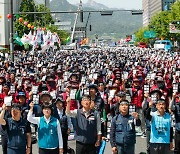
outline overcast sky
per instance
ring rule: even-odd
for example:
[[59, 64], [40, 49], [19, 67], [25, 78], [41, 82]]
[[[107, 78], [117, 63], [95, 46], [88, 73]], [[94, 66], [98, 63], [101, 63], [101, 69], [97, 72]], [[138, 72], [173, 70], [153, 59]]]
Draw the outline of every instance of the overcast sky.
[[[95, 2], [103, 4], [111, 8], [116, 8], [131, 9], [142, 9], [142, 0], [94, 0]], [[67, 0], [72, 4], [76, 4], [81, 0]], [[85, 3], [89, 0], [82, 0], [83, 3]]]

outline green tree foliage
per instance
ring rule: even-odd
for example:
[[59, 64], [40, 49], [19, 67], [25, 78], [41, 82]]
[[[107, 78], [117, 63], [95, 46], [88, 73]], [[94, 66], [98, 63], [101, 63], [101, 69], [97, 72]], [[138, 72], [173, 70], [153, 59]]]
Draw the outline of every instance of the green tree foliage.
[[152, 18], [150, 23], [149, 26], [149, 27], [153, 28], [153, 31], [154, 29], [157, 35], [155, 36], [159, 38], [164, 38], [169, 39], [171, 38], [171, 34], [169, 32], [169, 24], [171, 21], [169, 11], [163, 11], [157, 14]]
[[136, 38], [136, 42], [144, 42], [148, 43], [148, 39], [145, 39], [144, 37], [144, 33], [147, 29], [148, 31], [148, 27], [144, 27], [146, 28], [140, 28], [135, 34]]
[[[171, 7], [171, 10], [167, 11], [163, 11], [159, 13], [158, 13], [152, 17], [149, 25], [148, 28], [140, 28], [137, 33], [136, 31], [136, 36], [138, 41], [144, 40], [142, 36], [143, 30], [146, 29], [152, 30], [156, 32], [156, 36], [157, 38], [168, 39], [172, 39], [172, 38], [177, 41], [179, 41], [180, 37], [180, 34], [176, 34], [172, 33], [169, 32], [169, 24], [174, 21], [180, 21], [180, 1], [176, 1]], [[150, 40], [145, 40], [146, 42]], [[178, 26], [177, 24], [176, 26]]]
[[[35, 5], [34, 0], [22, 0], [20, 7], [20, 10], [18, 11], [23, 12], [34, 12], [35, 10]], [[20, 15], [22, 16], [24, 20], [28, 20], [29, 22], [33, 22], [34, 20], [34, 14], [23, 14], [25, 15]]]
[[[48, 12], [45, 14], [30, 14], [16, 15], [16, 20], [14, 24], [15, 28], [15, 32], [17, 32], [18, 36], [21, 37], [25, 34], [28, 34], [31, 29], [24, 25], [24, 21], [28, 21], [27, 22], [35, 27], [45, 27], [50, 30], [52, 31], [50, 32], [56, 32], [62, 41], [61, 42], [66, 39], [69, 35], [67, 32], [58, 30], [58, 27], [54, 25], [53, 26], [54, 22], [49, 9], [42, 4], [40, 5], [35, 5], [34, 0], [22, 0], [20, 7], [20, 12]], [[21, 17], [23, 18], [23, 22], [19, 22], [19, 18]]]
[[39, 12], [49, 12], [46, 14], [38, 14], [36, 15], [36, 19], [35, 23], [36, 21], [36, 25], [41, 26], [45, 26], [49, 24], [49, 23], [53, 24], [54, 22], [52, 17], [50, 13], [50, 9], [48, 9], [47, 6], [46, 8], [44, 4], [43, 4], [36, 6], [36, 11]]

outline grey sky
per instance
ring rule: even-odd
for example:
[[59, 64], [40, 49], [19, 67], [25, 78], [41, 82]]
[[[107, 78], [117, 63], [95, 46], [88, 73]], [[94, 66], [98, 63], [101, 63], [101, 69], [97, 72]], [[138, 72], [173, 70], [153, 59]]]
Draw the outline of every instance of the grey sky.
[[[112, 8], [117, 8], [132, 9], [142, 9], [142, 0], [94, 0], [95, 2], [100, 3]], [[68, 0], [69, 2], [73, 4], [77, 4], [80, 0]], [[85, 3], [89, 0], [82, 0], [83, 3]]]

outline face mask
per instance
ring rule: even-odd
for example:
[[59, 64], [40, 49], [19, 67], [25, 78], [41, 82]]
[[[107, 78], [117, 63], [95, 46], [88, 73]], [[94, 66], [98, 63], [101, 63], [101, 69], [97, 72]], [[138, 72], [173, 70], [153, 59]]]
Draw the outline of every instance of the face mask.
[[139, 89], [141, 87], [139, 86], [134, 86], [135, 89]]

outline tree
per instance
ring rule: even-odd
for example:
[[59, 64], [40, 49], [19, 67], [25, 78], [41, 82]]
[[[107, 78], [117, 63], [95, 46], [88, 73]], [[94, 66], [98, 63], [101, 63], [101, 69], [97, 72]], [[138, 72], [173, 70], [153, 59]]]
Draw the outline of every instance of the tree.
[[47, 8], [47, 6], [46, 8], [44, 4], [42, 4], [37, 6], [36, 7], [36, 11], [39, 12], [47, 12], [47, 14], [37, 14], [36, 17], [36, 21], [35, 22], [37, 26], [45, 26], [51, 24], [49, 23], [53, 24], [54, 22], [52, 17], [50, 13], [50, 9]]
[[[22, 0], [21, 4], [20, 5], [20, 10], [18, 11], [23, 12], [34, 12], [35, 10], [35, 6], [36, 8], [34, 1], [35, 0]], [[22, 19], [29, 21], [30, 22], [34, 22], [34, 14], [25, 14], [20, 16], [24, 18]]]
[[144, 42], [148, 43], [148, 39], [144, 38], [144, 33], [147, 29], [148, 31], [148, 27], [143, 27], [145, 28], [140, 28], [135, 34], [137, 43], [138, 42]]
[[169, 27], [170, 19], [169, 15], [170, 16], [168, 11], [163, 11], [157, 14], [152, 18], [150, 22], [149, 27], [152, 27], [153, 29], [156, 33], [156, 37], [169, 39], [171, 38], [171, 34], [169, 32]]
[[[180, 21], [180, 1], [176, 1], [171, 7], [171, 10], [167, 11], [163, 11], [159, 13], [158, 13], [152, 17], [150, 23], [148, 27], [149, 30], [152, 30], [156, 32], [156, 37], [163, 39], [167, 39], [176, 41], [180, 41], [180, 34], [176, 34], [170, 33], [169, 28], [169, 24], [174, 21]], [[144, 28], [140, 28], [138, 32], [137, 31], [136, 36], [139, 40], [144, 40], [143, 36], [143, 32]], [[180, 25], [175, 25], [179, 28]]]
[[[53, 26], [54, 22], [49, 9], [42, 4], [40, 5], [35, 5], [34, 0], [22, 0], [20, 7], [20, 12], [48, 12], [45, 14], [24, 14], [20, 16], [18, 15], [16, 15], [16, 20], [14, 26], [15, 24], [15, 30], [20, 38], [25, 34], [28, 34], [31, 29], [32, 28], [28, 28], [27, 25], [24, 25], [24, 21], [28, 21], [27, 22], [35, 27], [46, 27], [46, 29], [49, 29], [52, 33], [55, 32], [57, 33], [60, 38], [62, 43], [69, 35], [67, 32], [58, 30], [58, 27], [54, 25]], [[23, 18], [23, 22], [19, 22], [19, 18], [21, 17]]]

